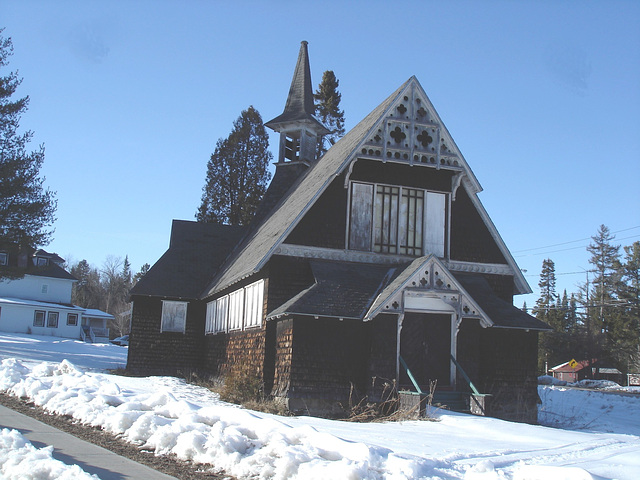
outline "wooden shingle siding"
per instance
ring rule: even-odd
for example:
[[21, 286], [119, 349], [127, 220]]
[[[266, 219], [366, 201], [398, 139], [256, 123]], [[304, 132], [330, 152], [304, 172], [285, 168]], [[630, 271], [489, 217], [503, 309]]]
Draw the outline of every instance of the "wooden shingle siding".
[[458, 188], [456, 195], [456, 200], [452, 202], [451, 213], [451, 241], [450, 254], [452, 260], [486, 263], [506, 264], [507, 262], [480, 215], [473, 204], [464, 188]]
[[538, 341], [536, 332], [529, 332], [522, 330], [492, 328], [481, 330], [479, 373], [482, 393], [489, 393], [493, 395], [491, 415], [508, 420], [535, 423], [537, 418], [537, 349]]
[[384, 400], [383, 395], [388, 393], [386, 384], [390, 383], [393, 384], [396, 377], [397, 349], [397, 315], [380, 314], [370, 322], [371, 335], [370, 352], [367, 380], [367, 393], [370, 400], [375, 401]]
[[348, 400], [352, 385], [358, 394], [363, 395], [366, 389], [367, 360], [370, 347], [370, 326], [359, 321], [347, 320], [342, 321], [330, 318], [297, 317], [293, 322], [293, 343], [290, 388], [289, 397], [306, 397], [336, 401], [344, 404]]
[[334, 179], [327, 189], [315, 203], [306, 215], [289, 235], [285, 241], [287, 243], [310, 246], [341, 249], [345, 249], [345, 237], [347, 206], [347, 191], [344, 187], [344, 174]]
[[204, 303], [199, 301], [192, 301], [188, 303], [185, 333], [169, 332], [160, 332], [162, 307], [162, 300], [156, 297], [134, 296], [133, 318], [130, 339], [127, 368], [135, 374], [165, 374], [186, 375], [190, 372], [200, 370], [202, 365], [204, 347], [202, 334], [204, 327], [205, 311], [206, 307]]
[[276, 325], [274, 376], [272, 394], [277, 397], [283, 397], [287, 395], [289, 391], [291, 383], [291, 368], [293, 353], [293, 319], [281, 319], [283, 320], [273, 321]]
[[397, 185], [443, 192], [451, 192], [453, 172], [448, 170], [439, 170], [390, 162], [383, 163], [378, 161], [358, 159], [355, 164], [349, 179], [351, 181], [358, 181], [370, 183], [383, 183], [393, 185]]
[[267, 299], [267, 312], [271, 312], [291, 298], [314, 283], [314, 279], [308, 259], [275, 256], [270, 260], [268, 265], [269, 279], [268, 285], [265, 285], [265, 296]]

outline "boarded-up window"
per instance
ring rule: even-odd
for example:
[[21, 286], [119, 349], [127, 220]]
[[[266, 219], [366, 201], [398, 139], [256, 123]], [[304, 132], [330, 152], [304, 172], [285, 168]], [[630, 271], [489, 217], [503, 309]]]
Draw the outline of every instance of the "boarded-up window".
[[249, 328], [259, 326], [261, 326], [263, 309], [264, 280], [259, 281], [245, 287], [245, 328]]
[[349, 249], [415, 256], [433, 253], [440, 257], [444, 257], [446, 253], [447, 235], [447, 207], [448, 195], [444, 193], [429, 192], [421, 189], [375, 184], [366, 184], [353, 182], [351, 186], [349, 241]]
[[372, 218], [373, 196], [373, 185], [369, 184], [356, 183], [352, 183], [351, 198], [351, 208], [349, 242], [349, 248], [353, 250], [370, 251], [371, 247]]
[[426, 208], [427, 214], [426, 243], [425, 248], [428, 253], [432, 253], [439, 257], [445, 257], [446, 233], [447, 206], [446, 195], [441, 193], [427, 192], [427, 197]]
[[207, 303], [206, 315], [205, 330], [205, 334], [214, 333], [215, 331], [215, 322], [216, 304], [216, 300]]
[[187, 302], [167, 301], [162, 301], [162, 309], [161, 332], [177, 332], [184, 333], [186, 325]]
[[230, 331], [235, 330], [239, 330], [243, 328], [244, 298], [244, 289], [240, 289], [229, 294], [229, 316], [228, 314], [229, 323], [228, 323]]
[[398, 233], [398, 214], [399, 196], [400, 188], [382, 185], [377, 185], [374, 207], [374, 251], [385, 253], [397, 253]]
[[229, 300], [229, 295], [224, 296], [216, 300], [215, 305], [214, 328], [213, 333], [226, 332], [227, 330], [228, 310]]
[[424, 208], [424, 191], [416, 189], [403, 188], [400, 205], [399, 225], [398, 230], [400, 234], [400, 244], [399, 253], [404, 255], [421, 256], [423, 251], [423, 230]]

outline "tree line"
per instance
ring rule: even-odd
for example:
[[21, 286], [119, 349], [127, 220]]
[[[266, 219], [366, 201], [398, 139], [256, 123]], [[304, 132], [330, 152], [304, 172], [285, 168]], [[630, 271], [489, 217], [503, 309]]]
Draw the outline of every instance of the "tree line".
[[605, 225], [601, 225], [588, 246], [590, 269], [585, 272], [586, 280], [578, 286], [578, 292], [568, 294], [566, 290], [560, 296], [556, 291], [555, 263], [550, 259], [545, 259], [542, 264], [539, 285], [541, 293], [532, 312], [535, 316], [549, 325], [552, 331], [541, 334], [539, 346], [539, 367], [542, 372], [572, 359], [580, 360], [599, 361], [600, 365], [618, 368], [623, 373], [640, 371], [640, 240], [623, 247], [614, 243], [616, 238]]
[[127, 255], [124, 259], [109, 254], [100, 268], [92, 266], [84, 259], [67, 265], [67, 270], [79, 280], [73, 284], [71, 302], [79, 307], [98, 309], [109, 313], [115, 317], [109, 327], [119, 336], [129, 333], [131, 304], [129, 300], [130, 289], [150, 270], [150, 264], [144, 264], [137, 273], [132, 274], [131, 265]]

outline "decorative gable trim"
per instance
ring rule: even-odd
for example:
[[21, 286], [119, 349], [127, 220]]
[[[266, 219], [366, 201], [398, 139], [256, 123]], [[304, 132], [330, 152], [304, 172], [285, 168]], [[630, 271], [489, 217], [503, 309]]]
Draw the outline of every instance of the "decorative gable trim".
[[418, 310], [423, 311], [456, 313], [457, 325], [461, 322], [462, 318], [473, 318], [478, 319], [483, 327], [493, 327], [493, 322], [447, 269], [437, 257], [431, 255], [416, 260], [386, 288], [382, 291], [364, 317], [365, 321], [370, 320], [380, 313], [402, 314], [406, 311]]

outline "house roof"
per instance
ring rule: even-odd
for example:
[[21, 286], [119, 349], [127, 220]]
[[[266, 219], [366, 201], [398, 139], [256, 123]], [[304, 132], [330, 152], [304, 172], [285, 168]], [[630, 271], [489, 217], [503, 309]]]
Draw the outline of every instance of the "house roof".
[[218, 268], [240, 239], [244, 231], [243, 227], [178, 220], [174, 220], [172, 224], [171, 240], [169, 248], [147, 273], [131, 290], [131, 295], [155, 296], [179, 298], [197, 298]]
[[405, 87], [405, 83], [335, 144], [306, 172], [297, 185], [263, 221], [238, 249], [237, 252], [221, 270], [220, 274], [210, 285], [207, 294], [212, 294], [260, 270], [268, 260], [276, 246], [284, 240], [288, 234], [326, 188], [351, 160], [350, 156], [363, 140], [368, 132]]
[[[380, 313], [388, 312], [395, 313], [400, 312], [403, 292], [408, 289], [413, 293], [443, 293], [440, 297], [432, 296], [438, 310], [453, 312], [458, 310], [461, 317], [481, 318], [486, 326], [502, 328], [538, 330], [550, 330], [547, 325], [496, 296], [484, 277], [478, 274], [451, 274], [434, 255], [417, 259], [410, 263], [393, 266], [386, 265], [341, 263], [327, 260], [311, 260], [310, 264], [315, 280], [313, 284], [267, 315], [268, 319], [286, 315], [300, 315], [370, 320]], [[442, 300], [458, 294], [462, 297], [449, 305]], [[399, 304], [390, 310], [383, 307], [397, 300]], [[431, 276], [425, 279], [425, 270], [432, 271]], [[471, 307], [463, 310], [465, 306]]]
[[29, 265], [24, 272], [28, 275], [31, 275], [44, 277], [61, 279], [68, 280], [77, 281], [77, 278], [72, 275], [65, 270], [56, 263], [50, 262], [48, 265], [42, 266]]
[[550, 331], [551, 329], [547, 324], [530, 315], [506, 301], [498, 297], [493, 291], [486, 279], [483, 275], [463, 273], [454, 273], [455, 278], [459, 281], [460, 285], [470, 294], [478, 305], [489, 317], [492, 321], [494, 327], [545, 331]]
[[[531, 291], [521, 272], [476, 195], [481, 187], [416, 78], [411, 77], [334, 145], [308, 170], [300, 178], [298, 182], [269, 214], [252, 231], [238, 247], [209, 285], [203, 296], [212, 295], [263, 268], [279, 246], [334, 179], [346, 170], [353, 161], [363, 155], [380, 155], [379, 160], [394, 161], [430, 168], [454, 170], [463, 176], [462, 187], [466, 189], [505, 258], [513, 274], [516, 293], [527, 293]], [[410, 137], [393, 151], [380, 141], [380, 135], [389, 134], [389, 129], [400, 129]], [[418, 132], [426, 129], [432, 132], [424, 142], [418, 139]], [[431, 160], [428, 155], [418, 155], [426, 143], [433, 152]], [[412, 109], [409, 113], [405, 104]], [[433, 141], [437, 136], [437, 144]]]
[[350, 264], [319, 260], [312, 260], [310, 264], [315, 280], [314, 284], [291, 299], [267, 315], [268, 319], [288, 314], [307, 315], [311, 316], [362, 319], [370, 305], [396, 269], [386, 265]]

